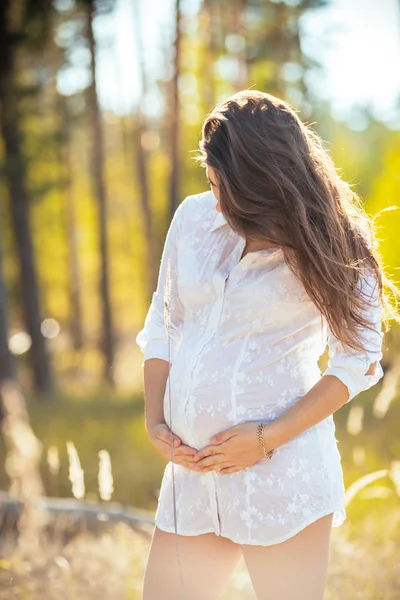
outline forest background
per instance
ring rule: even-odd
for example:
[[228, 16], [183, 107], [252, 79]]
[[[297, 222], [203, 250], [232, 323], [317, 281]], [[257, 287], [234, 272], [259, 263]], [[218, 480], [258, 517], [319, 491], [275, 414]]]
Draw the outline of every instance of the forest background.
[[[132, 533], [137, 526], [136, 517], [126, 517], [129, 506], [140, 509], [151, 524], [165, 463], [150, 444], [144, 432], [141, 354], [135, 342], [155, 288], [165, 234], [175, 209], [185, 196], [208, 189], [204, 171], [191, 159], [200, 141], [202, 120], [218, 101], [243, 88], [261, 89], [291, 102], [327, 143], [336, 165], [361, 197], [370, 216], [375, 215], [381, 253], [387, 274], [396, 281], [400, 262], [400, 75], [395, 66], [400, 55], [400, 6], [394, 1], [361, 3], [357, 0], [168, 0], [0, 0], [0, 370], [2, 427], [0, 477], [3, 530], [20, 531], [0, 560], [0, 578], [7, 582], [7, 598], [18, 597], [29, 570], [28, 596], [34, 598], [43, 583], [43, 569], [56, 569], [46, 597], [57, 597], [55, 587], [91, 597], [102, 584], [103, 597], [118, 598], [138, 598], [144, 550]], [[348, 522], [334, 534], [334, 556], [329, 577], [329, 598], [396, 598], [400, 589], [399, 576], [394, 567], [400, 556], [400, 466], [399, 415], [400, 339], [397, 325], [384, 337], [384, 380], [335, 415], [348, 492]], [[73, 528], [74, 534], [49, 538], [37, 513], [38, 498], [46, 498], [48, 510], [71, 517], [94, 507], [96, 526], [90, 527], [101, 540], [94, 552], [87, 524]], [[345, 42], [354, 55], [343, 53], [339, 14], [350, 24], [359, 19], [358, 38]], [[249, 583], [236, 578], [228, 595], [249, 593]], [[110, 561], [122, 578], [105, 580], [104, 564]], [[5, 524], [11, 507], [28, 518]], [[343, 74], [343, 90], [335, 90], [334, 68]], [[363, 56], [352, 48], [361, 41], [373, 51]], [[33, 548], [46, 548], [39, 568]], [[351, 571], [344, 560], [350, 555], [357, 562]], [[391, 38], [393, 50], [378, 53]], [[118, 529], [120, 521], [130, 524], [126, 530]], [[63, 507], [50, 501], [65, 498]], [[103, 524], [115, 524], [103, 532]]]

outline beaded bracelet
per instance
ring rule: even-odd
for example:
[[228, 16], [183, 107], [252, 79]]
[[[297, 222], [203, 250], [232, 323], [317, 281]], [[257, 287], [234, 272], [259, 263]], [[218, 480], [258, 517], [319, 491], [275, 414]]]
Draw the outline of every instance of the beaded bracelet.
[[264, 426], [265, 424], [261, 422], [262, 423], [258, 423], [257, 428], [257, 435], [260, 445], [262, 453], [264, 458], [271, 459], [274, 452], [274, 450], [267, 451], [265, 444], [263, 433]]

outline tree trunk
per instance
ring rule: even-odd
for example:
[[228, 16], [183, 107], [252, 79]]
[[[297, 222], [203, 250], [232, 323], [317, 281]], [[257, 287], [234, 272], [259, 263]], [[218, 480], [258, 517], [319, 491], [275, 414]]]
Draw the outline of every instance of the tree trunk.
[[[15, 374], [14, 365], [8, 343], [8, 327], [7, 294], [3, 270], [3, 264], [2, 249], [0, 245], [0, 383], [5, 379], [15, 379]], [[1, 406], [0, 408], [0, 419], [1, 417]]]
[[53, 388], [51, 369], [44, 338], [41, 332], [41, 316], [39, 294], [30, 226], [30, 201], [27, 189], [26, 183], [19, 128], [19, 118], [17, 108], [17, 97], [14, 80], [14, 58], [11, 37], [7, 27], [9, 7], [9, 1], [0, 2], [0, 79], [1, 129], [4, 145], [6, 182], [8, 187], [11, 217], [19, 265], [23, 315], [26, 329], [33, 341], [29, 352], [33, 370], [34, 384], [36, 391], [48, 394]]
[[[146, 124], [143, 112], [139, 103], [133, 135], [134, 139], [134, 147], [136, 162], [136, 169], [140, 190], [140, 196], [145, 238], [147, 245], [147, 254], [146, 269], [147, 278], [146, 299], [148, 305], [150, 303], [152, 294], [155, 290], [157, 285], [156, 250], [155, 245], [152, 214], [151, 211], [147, 156], [142, 144], [142, 137], [146, 130]], [[141, 83], [142, 97], [146, 95], [147, 87], [143, 57], [143, 50], [141, 42], [141, 37], [140, 16], [137, 3], [134, 3], [134, 26], [137, 58], [138, 56], [139, 75]]]
[[172, 97], [170, 117], [171, 153], [170, 193], [169, 209], [169, 216], [171, 221], [179, 203], [179, 87], [180, 65], [180, 52], [181, 40], [180, 21], [181, 17], [180, 0], [175, 0], [175, 40], [174, 45], [175, 49], [174, 64], [174, 73], [172, 83]]
[[71, 141], [69, 132], [70, 124], [66, 108], [64, 105], [61, 110], [62, 116], [62, 142], [60, 145], [60, 169], [63, 174], [62, 181], [65, 192], [66, 232], [68, 243], [69, 294], [70, 298], [71, 314], [70, 319], [71, 335], [74, 349], [79, 351], [83, 346], [82, 306], [81, 303], [81, 285], [79, 265], [77, 232], [75, 208], [75, 200], [73, 192], [73, 171], [71, 163]]
[[43, 446], [32, 430], [30, 423], [25, 400], [17, 382], [9, 380], [1, 382], [0, 389], [0, 402], [3, 413], [3, 419], [0, 433], [3, 437], [7, 454], [5, 462], [5, 469], [10, 481], [10, 494], [20, 501], [22, 510], [18, 520], [18, 531], [24, 541], [24, 547], [37, 553], [42, 548], [40, 544], [41, 534], [46, 523], [46, 517], [43, 510], [38, 506], [37, 499], [43, 495], [44, 490], [40, 470], [40, 465]]
[[98, 204], [98, 222], [99, 248], [101, 265], [100, 282], [100, 295], [102, 310], [102, 350], [105, 361], [104, 376], [110, 385], [114, 385], [113, 367], [114, 357], [114, 339], [109, 284], [109, 262], [107, 236], [107, 200], [105, 180], [103, 130], [102, 129], [101, 116], [98, 99], [96, 73], [96, 45], [93, 28], [94, 4], [92, 0], [87, 7], [87, 34], [91, 59], [91, 69], [92, 81], [88, 91], [89, 103], [92, 121], [92, 141], [93, 145], [92, 166], [92, 173], [95, 196]]
[[204, 40], [205, 47], [202, 56], [202, 73], [203, 80], [206, 84], [202, 86], [202, 93], [205, 111], [207, 114], [216, 103], [216, 89], [214, 71], [214, 63], [218, 55], [218, 48], [216, 32], [218, 26], [217, 17], [213, 0], [203, 0], [203, 27], [201, 33], [201, 39]]
[[[231, 11], [229, 11], [228, 16], [229, 30], [234, 34], [245, 39], [243, 32], [245, 32], [244, 13], [246, 8], [247, 0], [235, 0], [231, 6]], [[242, 49], [230, 53], [236, 56], [235, 57], [237, 62], [237, 75], [234, 84], [236, 89], [240, 90], [246, 88], [248, 75], [247, 71], [246, 50], [246, 40]]]

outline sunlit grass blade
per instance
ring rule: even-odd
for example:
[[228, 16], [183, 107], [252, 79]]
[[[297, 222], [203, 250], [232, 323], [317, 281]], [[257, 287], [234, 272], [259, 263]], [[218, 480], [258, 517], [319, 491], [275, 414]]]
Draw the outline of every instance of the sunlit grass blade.
[[395, 460], [397, 461], [392, 461], [390, 467], [389, 474], [395, 486], [397, 495], [400, 497], [400, 460]]
[[47, 452], [46, 459], [47, 457], [47, 462], [51, 475], [55, 476], [58, 475], [60, 468], [60, 461], [58, 449], [56, 446], [52, 445], [47, 448]]
[[80, 499], [84, 498], [85, 494], [84, 473], [80, 463], [79, 456], [75, 447], [72, 441], [67, 441], [67, 449], [69, 460], [69, 477], [72, 487], [72, 493], [76, 499]]
[[98, 480], [99, 494], [101, 499], [108, 502], [111, 498], [114, 491], [113, 479], [111, 465], [111, 461], [109, 453], [105, 450], [101, 450], [98, 454], [99, 458], [99, 465]]
[[345, 493], [345, 506], [348, 506], [358, 492], [363, 489], [367, 486], [375, 481], [388, 475], [389, 472], [388, 469], [384, 469], [374, 472], [370, 473], [361, 477], [352, 484], [348, 488]]
[[353, 404], [350, 409], [348, 416], [347, 423], [347, 431], [349, 434], [354, 436], [359, 434], [363, 430], [364, 408], [359, 405]]

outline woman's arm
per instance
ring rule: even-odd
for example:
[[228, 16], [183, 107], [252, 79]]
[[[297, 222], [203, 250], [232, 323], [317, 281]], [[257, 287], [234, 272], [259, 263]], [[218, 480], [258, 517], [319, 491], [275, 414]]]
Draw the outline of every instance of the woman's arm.
[[[162, 255], [156, 290], [153, 294], [151, 303], [143, 327], [136, 336], [136, 341], [143, 353], [143, 378], [145, 409], [145, 428], [150, 440], [166, 460], [171, 460], [188, 468], [192, 467], [193, 456], [197, 450], [182, 443], [181, 439], [171, 431], [165, 421], [163, 406], [165, 392], [170, 366], [174, 359], [175, 354], [182, 335], [184, 315], [184, 308], [179, 297], [177, 273], [178, 247], [181, 225], [183, 201], [176, 210], [167, 233]], [[169, 308], [165, 312], [165, 303], [167, 299]], [[166, 312], [168, 316], [168, 329], [166, 325]], [[171, 443], [174, 448], [173, 453]]]
[[143, 371], [143, 379], [145, 406], [145, 427], [148, 434], [154, 426], [165, 422], [163, 411], [163, 402], [167, 380], [169, 372], [169, 363], [163, 359], [155, 358], [144, 360]]
[[376, 277], [370, 274], [361, 279], [359, 289], [370, 305], [364, 312], [373, 324], [374, 331], [367, 329], [363, 330], [362, 335], [364, 342], [365, 353], [352, 353], [345, 351], [340, 341], [329, 331], [328, 339], [329, 357], [328, 367], [323, 373], [321, 378], [299, 401], [279, 418], [265, 427], [265, 442], [268, 449], [278, 446], [288, 441], [329, 416], [360, 393], [376, 384], [384, 376], [380, 361], [382, 357], [382, 342], [383, 334], [381, 330], [382, 308], [378, 298], [378, 290]]
[[[167, 233], [162, 254], [156, 291], [152, 294], [152, 301], [145, 318], [144, 325], [136, 337], [136, 341], [143, 353], [142, 367], [148, 358], [159, 358], [172, 363], [177, 346], [182, 336], [184, 315], [184, 308], [180, 300], [177, 275], [178, 247], [180, 232], [180, 224], [183, 201], [176, 210]], [[165, 297], [167, 286], [169, 290], [168, 295], [169, 307], [168, 312], [169, 318], [168, 336], [166, 327], [165, 312]], [[169, 281], [166, 280], [169, 274]]]
[[[169, 372], [169, 362], [173, 356], [175, 346], [180, 336], [183, 323], [183, 308], [179, 300], [177, 281], [177, 266], [179, 237], [180, 233], [181, 204], [175, 212], [167, 233], [162, 254], [156, 289], [152, 296], [152, 301], [145, 318], [144, 325], [136, 337], [136, 342], [143, 353], [143, 378], [145, 409], [145, 425], [147, 433], [150, 434], [155, 426], [165, 422], [163, 411], [163, 402], [166, 384]], [[164, 306], [168, 267], [171, 278], [170, 293], [171, 299], [169, 335], [169, 341], [166, 328]]]
[[179, 437], [171, 431], [165, 421], [163, 411], [163, 401], [169, 370], [169, 363], [163, 359], [155, 358], [151, 358], [144, 361], [144, 385], [145, 407], [145, 428], [151, 442], [167, 461], [172, 461], [191, 470], [194, 466], [193, 458], [197, 450], [183, 443]]
[[[268, 451], [275, 449], [291, 440], [333, 413], [346, 402], [349, 394], [345, 385], [336, 376], [327, 376], [321, 378], [299, 401], [282, 415], [273, 421], [265, 425], [263, 431], [265, 446]], [[260, 461], [263, 457], [257, 437], [257, 421], [248, 421], [233, 426], [213, 436], [210, 440], [211, 444], [201, 449], [194, 457], [196, 469], [202, 472], [217, 470], [222, 474], [227, 474], [242, 470]]]
[[[163, 407], [163, 401], [169, 370], [169, 363], [173, 362], [176, 349], [182, 334], [184, 315], [184, 309], [179, 297], [177, 274], [178, 250], [179, 239], [181, 228], [181, 217], [183, 202], [177, 207], [167, 233], [162, 254], [156, 289], [152, 296], [152, 301], [145, 318], [144, 325], [135, 338], [143, 354], [144, 395], [145, 399], [146, 427], [159, 423], [164, 422]], [[167, 285], [169, 290], [167, 294], [169, 303], [169, 324], [167, 333], [165, 314], [165, 305]]]
[[333, 375], [324, 375], [295, 405], [291, 407], [280, 417], [264, 426], [264, 437], [267, 450], [276, 448], [289, 441], [332, 414], [348, 402], [349, 394], [348, 388], [344, 385], [342, 381]]

